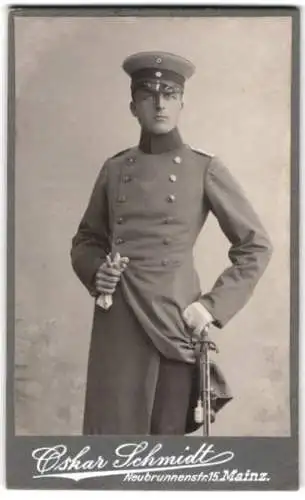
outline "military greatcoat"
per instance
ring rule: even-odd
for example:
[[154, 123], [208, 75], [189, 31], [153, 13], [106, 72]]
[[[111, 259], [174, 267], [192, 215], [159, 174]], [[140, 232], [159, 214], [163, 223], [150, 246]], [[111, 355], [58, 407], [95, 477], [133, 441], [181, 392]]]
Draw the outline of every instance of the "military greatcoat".
[[[94, 281], [95, 274], [107, 254], [117, 252], [130, 258], [129, 265], [122, 275], [120, 284], [113, 297], [114, 304], [108, 313], [95, 306], [88, 372], [85, 418], [87, 433], [104, 433], [102, 422], [107, 420], [106, 433], [120, 433], [120, 424], [115, 421], [119, 412], [132, 422], [133, 416], [127, 414], [132, 405], [136, 410], [133, 414], [144, 412], [142, 420], [148, 422], [156, 381], [156, 352], [167, 358], [187, 363], [194, 363], [194, 353], [190, 338], [190, 332], [182, 318], [183, 309], [198, 299], [212, 315], [218, 327], [223, 327], [248, 301], [270, 258], [271, 248], [269, 237], [240, 187], [229, 171], [218, 158], [195, 150], [180, 141], [174, 141], [173, 147], [161, 149], [157, 154], [147, 153], [137, 146], [122, 152], [106, 161], [96, 181], [88, 206], [73, 240], [71, 255], [74, 270], [92, 295], [96, 296]], [[203, 295], [193, 261], [193, 245], [210, 212], [214, 214], [222, 230], [231, 244], [229, 255], [232, 265], [223, 272], [209, 292]], [[216, 370], [215, 382], [219, 397], [217, 411], [231, 396], [221, 373]], [[145, 433], [145, 423], [140, 429], [131, 423], [129, 428], [131, 433]], [[130, 389], [137, 379], [137, 386]]]

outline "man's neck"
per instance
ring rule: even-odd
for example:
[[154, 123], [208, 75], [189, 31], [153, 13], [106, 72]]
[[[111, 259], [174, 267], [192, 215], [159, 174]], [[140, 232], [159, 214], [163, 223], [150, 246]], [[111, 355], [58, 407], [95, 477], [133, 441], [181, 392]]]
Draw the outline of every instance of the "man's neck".
[[165, 134], [155, 134], [146, 131], [142, 129], [140, 138], [139, 147], [144, 153], [151, 154], [160, 154], [169, 151], [177, 149], [182, 146], [183, 143], [181, 137], [177, 128], [175, 128], [169, 132]]

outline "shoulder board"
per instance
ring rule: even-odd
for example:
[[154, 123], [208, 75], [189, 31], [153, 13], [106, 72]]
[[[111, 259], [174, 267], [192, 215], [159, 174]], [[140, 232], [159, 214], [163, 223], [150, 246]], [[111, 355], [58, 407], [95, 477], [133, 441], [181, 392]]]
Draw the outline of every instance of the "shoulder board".
[[125, 149], [119, 152], [110, 158], [111, 159], [113, 159], [119, 157], [128, 151], [129, 151], [133, 148], [129, 148]]
[[214, 156], [214, 155], [205, 151], [201, 149], [195, 148], [191, 146], [190, 145], [191, 150], [201, 155], [211, 157], [209, 158], [213, 158]]

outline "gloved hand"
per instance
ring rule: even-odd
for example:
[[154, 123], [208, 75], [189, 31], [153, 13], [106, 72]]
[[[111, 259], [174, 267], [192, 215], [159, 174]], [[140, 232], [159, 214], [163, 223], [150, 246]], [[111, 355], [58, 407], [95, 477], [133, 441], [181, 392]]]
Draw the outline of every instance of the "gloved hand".
[[95, 279], [95, 285], [98, 292], [102, 294], [113, 294], [118, 283], [120, 279], [122, 273], [127, 266], [129, 261], [128, 257], [121, 257], [117, 254], [112, 262], [110, 256], [106, 256], [106, 261], [100, 266], [96, 274]]
[[184, 310], [183, 314], [183, 318], [186, 323], [193, 331], [193, 335], [199, 337], [200, 333], [205, 327], [213, 322], [214, 318], [201, 303], [197, 301], [191, 304]]

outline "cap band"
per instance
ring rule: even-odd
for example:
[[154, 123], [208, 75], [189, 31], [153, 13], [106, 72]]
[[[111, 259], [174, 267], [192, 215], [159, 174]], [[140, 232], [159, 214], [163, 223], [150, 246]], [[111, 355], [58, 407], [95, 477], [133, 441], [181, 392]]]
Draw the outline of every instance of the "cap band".
[[131, 88], [132, 94], [137, 90], [146, 90], [152, 93], [172, 94], [175, 93], [183, 93], [183, 87], [177, 84], [170, 82], [165, 82], [157, 80], [149, 80], [151, 81], [143, 80], [137, 80], [136, 82], [132, 83]]
[[170, 81], [175, 83], [182, 87], [184, 86], [185, 79], [184, 76], [177, 73], [171, 70], [154, 68], [144, 68], [137, 71], [132, 74], [132, 85], [139, 80], [147, 80]]

